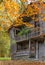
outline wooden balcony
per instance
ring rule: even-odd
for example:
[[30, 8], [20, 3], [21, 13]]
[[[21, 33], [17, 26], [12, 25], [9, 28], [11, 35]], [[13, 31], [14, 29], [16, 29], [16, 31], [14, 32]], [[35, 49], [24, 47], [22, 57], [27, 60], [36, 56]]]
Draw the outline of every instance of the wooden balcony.
[[15, 38], [16, 42], [18, 42], [30, 39], [34, 37], [37, 37], [41, 35], [45, 34], [45, 30], [43, 28], [37, 27], [38, 28], [29, 29], [31, 30], [27, 35], [17, 36], [16, 34]]

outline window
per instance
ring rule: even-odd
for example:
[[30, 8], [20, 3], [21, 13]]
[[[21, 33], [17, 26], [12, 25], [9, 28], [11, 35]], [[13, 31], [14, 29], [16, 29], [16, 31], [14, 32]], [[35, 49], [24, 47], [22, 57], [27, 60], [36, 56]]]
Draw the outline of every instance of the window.
[[21, 30], [16, 30], [16, 34], [18, 34], [20, 31]]
[[17, 51], [24, 51], [28, 50], [29, 46], [29, 45], [28, 41], [24, 41], [24, 42], [17, 43]]

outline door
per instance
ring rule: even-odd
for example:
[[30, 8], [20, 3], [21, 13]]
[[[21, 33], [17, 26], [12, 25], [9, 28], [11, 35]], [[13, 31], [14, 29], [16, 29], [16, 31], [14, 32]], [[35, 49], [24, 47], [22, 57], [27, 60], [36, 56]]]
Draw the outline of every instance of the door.
[[35, 43], [31, 43], [30, 50], [30, 58], [36, 58], [36, 44]]
[[39, 43], [39, 58], [42, 58], [44, 55], [44, 43]]

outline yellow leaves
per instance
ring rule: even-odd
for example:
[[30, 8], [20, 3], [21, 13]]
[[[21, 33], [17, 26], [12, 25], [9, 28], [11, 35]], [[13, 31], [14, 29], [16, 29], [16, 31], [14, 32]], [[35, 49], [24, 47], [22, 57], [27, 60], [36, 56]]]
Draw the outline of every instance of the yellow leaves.
[[20, 8], [19, 4], [15, 2], [12, 2], [10, 3], [11, 7], [15, 9], [15, 12], [18, 12]]
[[18, 6], [20, 5], [16, 2], [13, 2], [13, 1], [9, 4], [13, 7]]
[[0, 4], [0, 10], [2, 10], [2, 4]]
[[[20, 7], [19, 4], [10, 0], [4, 0], [4, 3], [3, 4], [2, 3], [0, 4], [1, 16], [0, 17], [1, 20], [0, 22], [1, 22], [1, 27], [0, 27], [0, 30], [2, 30], [2, 27], [3, 27], [3, 30], [5, 28], [5, 29], [8, 29], [14, 23], [12, 21], [10, 21], [10, 19], [7, 16], [8, 13], [9, 13], [9, 15], [11, 16], [10, 18], [12, 18], [13, 19], [14, 18], [15, 21], [15, 17], [18, 17], [19, 15], [18, 13], [19, 13]], [[4, 8], [4, 6], [5, 6], [5, 8], [8, 13], [6, 13], [5, 11], [4, 12], [2, 12]], [[5, 5], [4, 5], [5, 4]], [[3, 5], [4, 5], [4, 6]], [[9, 20], [8, 20], [9, 19]]]
[[6, 24], [12, 25], [12, 22], [10, 21], [4, 22], [6, 21], [2, 21], [2, 25], [8, 25]]
[[26, 25], [24, 26], [30, 27], [34, 27], [34, 25], [28, 22], [23, 22], [22, 20], [22, 16], [21, 18], [19, 17], [16, 21], [15, 26]]
[[4, 30], [3, 29], [0, 25], [0, 31]]
[[2, 25], [5, 25], [7, 23], [4, 21], [2, 21]]
[[43, 2], [42, 7], [45, 8], [45, 3], [44, 4]]
[[5, 6], [8, 10], [9, 7], [10, 10], [10, 6], [9, 3], [5, 2]]
[[27, 2], [29, 0], [20, 0], [23, 2]]
[[19, 16], [20, 17], [26, 16], [28, 15], [24, 13]]
[[0, 20], [2, 17], [3, 16], [0, 16]]
[[41, 20], [45, 21], [45, 17]]
[[45, 2], [45, 0], [41, 0], [44, 2]]
[[8, 21], [2, 21], [1, 23], [1, 27], [4, 27], [2, 28], [8, 30], [8, 29], [13, 23], [11, 21], [7, 20]]
[[31, 16], [39, 13], [39, 8], [37, 4], [33, 3], [32, 5], [28, 5], [27, 12], [26, 10], [27, 15]]
[[39, 0], [41, 2], [44, 0]]
[[0, 10], [2, 10], [3, 9], [0, 5]]
[[12, 17], [12, 18], [17, 17], [19, 12], [20, 8], [19, 4], [16, 2], [10, 1], [12, 2], [8, 1], [8, 4], [6, 0], [5, 5], [5, 6], [9, 13]]
[[7, 26], [11, 26], [13, 23], [10, 21], [8, 21], [7, 24]]
[[0, 4], [0, 11], [3, 11], [4, 9], [4, 8], [3, 4]]
[[30, 27], [34, 27], [34, 25], [30, 23], [26, 22], [25, 24], [24, 22], [25, 26]]
[[[43, 5], [43, 3], [41, 1], [40, 6], [39, 5], [38, 3], [34, 3], [32, 5], [28, 5], [27, 10], [22, 15], [20, 15], [20, 20], [19, 20], [19, 23], [21, 21], [23, 22], [22, 24], [26, 25], [26, 26], [28, 26], [28, 27], [34, 27], [35, 26], [27, 22], [24, 22], [21, 20], [21, 17], [28, 16], [32, 17], [32, 19], [37, 22], [39, 21], [39, 18], [38, 18], [40, 14], [40, 18], [41, 16], [44, 16], [43, 18], [43, 20], [45, 20], [45, 18], [44, 17], [45, 17], [45, 15], [40, 13], [42, 10], [41, 8], [43, 8], [43, 6], [45, 6], [45, 5]], [[42, 4], [41, 4], [42, 3]], [[43, 5], [43, 6], [42, 5]], [[42, 7], [41, 6], [42, 6]], [[41, 8], [40, 7], [41, 7]], [[44, 11], [44, 10], [43, 10]], [[21, 24], [21, 23], [20, 23]]]
[[18, 25], [16, 24], [21, 25], [23, 24], [23, 21], [21, 19], [17, 18], [15, 24]]
[[[24, 17], [24, 16], [29, 16], [32, 17], [32, 18], [34, 21], [38, 21], [38, 17], [34, 16], [38, 14], [39, 15], [40, 14], [40, 16], [42, 16], [44, 21], [45, 21], [45, 18], [44, 17], [45, 17], [45, 15], [43, 14], [39, 13], [42, 12], [42, 9], [44, 9], [45, 10], [45, 4], [44, 4], [42, 2], [40, 3], [40, 7], [38, 3], [29, 4], [26, 10], [25, 10], [25, 12], [22, 13], [21, 15], [19, 14], [20, 8], [21, 6], [17, 2], [15, 2], [13, 0], [4, 0], [5, 3], [4, 4], [5, 4], [6, 13], [7, 12], [6, 15], [7, 15], [7, 13], [9, 14], [9, 18], [8, 18], [8, 16], [4, 16], [5, 13], [4, 14], [2, 13], [3, 14], [3, 17], [2, 16], [0, 16], [0, 19], [4, 19], [4, 21], [1, 22], [1, 23], [7, 30], [10, 26], [13, 25], [12, 19], [14, 22], [15, 23], [15, 26], [23, 25], [23, 24], [26, 25], [27, 27], [34, 27], [35, 26], [29, 23], [29, 22], [24, 22], [22, 21], [22, 17]], [[2, 4], [0, 4], [0, 10], [3, 11], [4, 8]], [[27, 0], [21, 0], [22, 2], [27, 2]], [[9, 19], [9, 18], [11, 18]], [[7, 19], [5, 20], [5, 19]], [[41, 3], [42, 3], [42, 4]], [[23, 7], [22, 7], [23, 8]], [[44, 16], [44, 17], [43, 17]], [[11, 20], [10, 19], [11, 19]]]

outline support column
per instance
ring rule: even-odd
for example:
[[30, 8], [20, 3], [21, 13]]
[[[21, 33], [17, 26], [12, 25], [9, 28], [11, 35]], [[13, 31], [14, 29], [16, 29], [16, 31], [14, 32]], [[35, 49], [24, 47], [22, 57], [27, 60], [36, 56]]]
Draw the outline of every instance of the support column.
[[14, 32], [15, 34], [14, 30], [15, 32], [15, 28], [13, 28], [9, 31], [10, 35], [10, 44], [11, 42], [10, 46], [11, 58], [12, 59], [14, 59], [14, 56], [16, 52], [17, 49], [16, 46], [17, 48], [15, 38]]
[[30, 56], [30, 47], [31, 43], [29, 39], [29, 58]]
[[36, 42], [36, 58], [37, 60], [39, 55], [38, 50], [39, 52], [38, 47], [38, 42]]
[[44, 58], [45, 56], [45, 39], [44, 41]]

